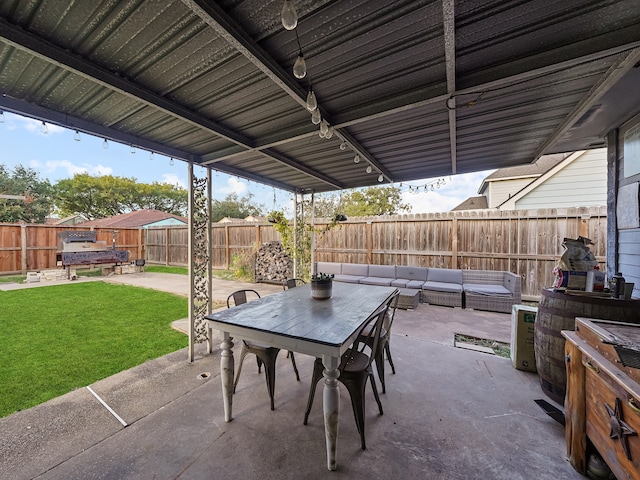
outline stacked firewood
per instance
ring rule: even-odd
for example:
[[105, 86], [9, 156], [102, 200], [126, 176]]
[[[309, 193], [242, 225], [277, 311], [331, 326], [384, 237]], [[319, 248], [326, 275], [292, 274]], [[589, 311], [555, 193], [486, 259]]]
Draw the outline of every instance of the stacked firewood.
[[271, 242], [263, 243], [256, 254], [255, 269], [255, 281], [269, 283], [282, 283], [285, 279], [293, 277], [293, 262], [284, 250], [281, 243], [276, 240]]

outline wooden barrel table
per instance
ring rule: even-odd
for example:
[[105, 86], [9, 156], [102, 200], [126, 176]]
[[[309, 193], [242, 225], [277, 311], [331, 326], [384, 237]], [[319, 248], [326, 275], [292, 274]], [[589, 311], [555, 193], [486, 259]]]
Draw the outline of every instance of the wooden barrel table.
[[594, 296], [566, 293], [549, 289], [543, 289], [534, 328], [534, 348], [537, 370], [542, 390], [547, 396], [563, 406], [566, 390], [566, 369], [564, 359], [565, 340], [560, 333], [563, 330], [575, 330], [575, 317], [582, 317], [640, 324], [640, 300], [621, 300], [608, 297]]

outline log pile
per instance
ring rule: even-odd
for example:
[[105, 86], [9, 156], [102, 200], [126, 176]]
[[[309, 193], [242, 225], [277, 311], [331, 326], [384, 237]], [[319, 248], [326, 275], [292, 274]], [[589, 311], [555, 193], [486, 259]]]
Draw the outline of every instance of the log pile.
[[281, 243], [277, 241], [263, 243], [256, 254], [255, 269], [255, 282], [276, 283], [281, 284], [285, 279], [293, 277], [293, 262], [284, 250]]

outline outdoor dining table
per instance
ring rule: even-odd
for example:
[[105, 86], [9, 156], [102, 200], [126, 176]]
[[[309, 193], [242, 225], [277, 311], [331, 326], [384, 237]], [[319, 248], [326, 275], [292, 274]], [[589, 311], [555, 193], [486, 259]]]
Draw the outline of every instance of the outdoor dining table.
[[225, 421], [230, 422], [232, 418], [233, 379], [234, 375], [233, 336], [286, 350], [303, 353], [322, 359], [325, 370], [325, 383], [323, 395], [323, 407], [327, 454], [327, 464], [329, 471], [337, 468], [337, 445], [339, 412], [338, 369], [341, 356], [353, 343], [361, 327], [370, 315], [391, 298], [397, 289], [393, 287], [375, 286], [334, 282], [332, 298], [323, 300], [313, 299], [308, 284], [264, 297], [230, 309], [214, 312], [206, 316], [210, 328], [223, 332], [223, 340], [221, 344], [221, 374]]

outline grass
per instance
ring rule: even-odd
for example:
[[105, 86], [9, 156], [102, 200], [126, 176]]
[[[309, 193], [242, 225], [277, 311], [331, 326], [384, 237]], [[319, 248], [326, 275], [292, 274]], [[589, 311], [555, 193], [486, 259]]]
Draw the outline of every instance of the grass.
[[188, 338], [170, 327], [171, 322], [188, 316], [188, 302], [184, 297], [142, 288], [98, 282], [91, 282], [0, 292], [0, 337], [2, 341], [0, 352], [1, 373], [0, 378], [0, 417], [28, 408], [76, 389], [84, 387], [106, 377], [187, 346]]

